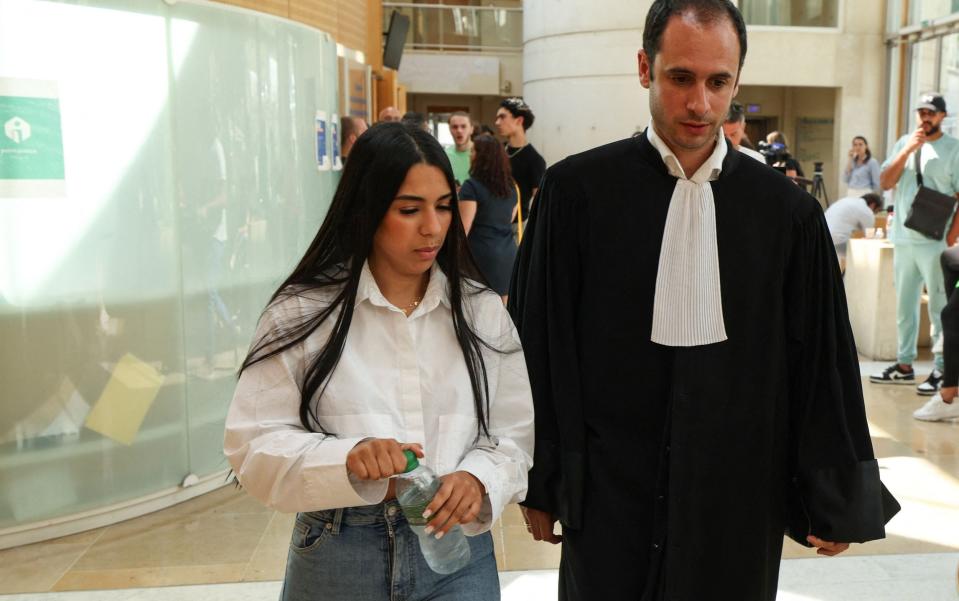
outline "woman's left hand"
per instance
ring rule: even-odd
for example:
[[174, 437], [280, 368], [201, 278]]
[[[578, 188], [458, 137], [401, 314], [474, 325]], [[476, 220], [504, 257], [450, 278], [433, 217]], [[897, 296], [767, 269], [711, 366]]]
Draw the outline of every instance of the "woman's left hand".
[[440, 538], [457, 524], [465, 524], [474, 521], [478, 515], [481, 508], [485, 489], [482, 483], [473, 475], [465, 471], [458, 471], [441, 477], [442, 485], [426, 509], [424, 516], [430, 520], [426, 530], [427, 535], [435, 532], [436, 538]]

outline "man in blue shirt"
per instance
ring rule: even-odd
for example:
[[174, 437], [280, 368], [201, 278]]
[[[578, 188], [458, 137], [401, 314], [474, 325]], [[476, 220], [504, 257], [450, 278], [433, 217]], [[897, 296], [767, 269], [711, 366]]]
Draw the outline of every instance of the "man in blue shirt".
[[[918, 126], [915, 131], [899, 139], [881, 168], [880, 183], [884, 191], [895, 187], [894, 203], [896, 216], [890, 234], [895, 244], [894, 270], [897, 301], [897, 324], [898, 344], [897, 363], [870, 377], [870, 382], [885, 384], [913, 384], [915, 380], [912, 364], [917, 355], [920, 299], [923, 283], [928, 293], [928, 314], [933, 327], [933, 340], [937, 339], [942, 331], [941, 312], [947, 301], [940, 262], [941, 252], [954, 243], [959, 232], [955, 218], [945, 240], [930, 238], [904, 226], [918, 188], [916, 162], [920, 161], [923, 185], [948, 195], [959, 194], [959, 140], [943, 133], [941, 125], [947, 113], [944, 97], [937, 93], [926, 93], [920, 97], [916, 113]], [[916, 388], [920, 395], [935, 395], [942, 381], [943, 358], [940, 352], [935, 354], [935, 368], [926, 380]]]

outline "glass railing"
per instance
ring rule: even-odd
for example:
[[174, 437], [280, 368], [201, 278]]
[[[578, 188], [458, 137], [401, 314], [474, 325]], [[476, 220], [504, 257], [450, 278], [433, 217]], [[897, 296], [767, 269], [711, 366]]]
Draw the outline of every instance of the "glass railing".
[[383, 2], [384, 32], [388, 29], [390, 19], [394, 11], [408, 16], [411, 22], [405, 46], [407, 50], [518, 52], [522, 50], [522, 9], [517, 2], [515, 6], [479, 6]]
[[838, 12], [839, 0], [739, 0], [738, 5], [747, 25], [783, 26], [794, 27], [838, 27]]

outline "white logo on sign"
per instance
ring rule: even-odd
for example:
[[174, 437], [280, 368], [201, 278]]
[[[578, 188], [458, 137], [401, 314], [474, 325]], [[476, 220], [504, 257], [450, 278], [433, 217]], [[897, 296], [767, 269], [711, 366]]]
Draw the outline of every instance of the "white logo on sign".
[[13, 117], [4, 124], [4, 129], [6, 137], [18, 144], [23, 142], [31, 137], [31, 127], [29, 123], [18, 117]]

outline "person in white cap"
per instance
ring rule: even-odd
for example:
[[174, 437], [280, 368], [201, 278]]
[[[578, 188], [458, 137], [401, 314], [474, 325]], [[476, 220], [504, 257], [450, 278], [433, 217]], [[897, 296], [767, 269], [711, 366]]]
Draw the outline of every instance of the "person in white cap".
[[[895, 217], [890, 235], [895, 244], [894, 265], [896, 288], [896, 319], [898, 342], [897, 362], [869, 377], [872, 383], [915, 385], [916, 380], [912, 364], [916, 358], [920, 318], [920, 298], [924, 286], [928, 294], [928, 311], [934, 341], [942, 332], [941, 312], [947, 303], [939, 257], [947, 247], [954, 244], [959, 233], [955, 218], [942, 238], [933, 239], [905, 225], [920, 185], [918, 179], [921, 172], [922, 185], [948, 195], [959, 194], [959, 140], [944, 133], [940, 127], [947, 114], [945, 100], [939, 93], [931, 92], [920, 96], [916, 109], [917, 129], [897, 141], [882, 167], [879, 180], [883, 190], [895, 189], [894, 195]], [[941, 386], [944, 365], [942, 353], [937, 351], [933, 370], [925, 381], [916, 387], [920, 395], [933, 396]], [[921, 168], [917, 174], [917, 161]]]

